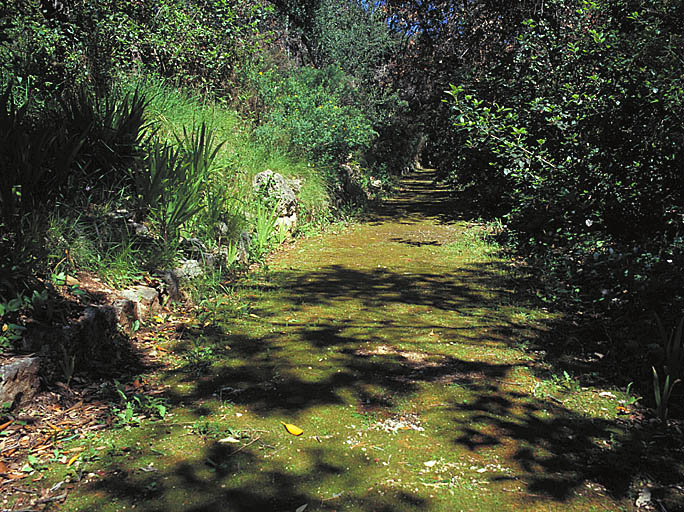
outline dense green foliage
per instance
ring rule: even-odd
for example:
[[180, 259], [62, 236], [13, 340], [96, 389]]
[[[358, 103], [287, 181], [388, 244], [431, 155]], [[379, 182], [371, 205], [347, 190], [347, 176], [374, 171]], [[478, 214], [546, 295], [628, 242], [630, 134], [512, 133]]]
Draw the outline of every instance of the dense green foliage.
[[[488, 2], [478, 3], [478, 15], [490, 20], [487, 37], [473, 47], [469, 30], [480, 22], [463, 10], [450, 30], [435, 31], [465, 56], [453, 68], [447, 83], [442, 67], [433, 72], [433, 91], [440, 86], [448, 96], [439, 108], [428, 93], [422, 96], [432, 106], [422, 124], [429, 138], [425, 158], [438, 167], [453, 190], [470, 203], [474, 215], [503, 218], [508, 245], [525, 257], [545, 285], [539, 295], [550, 304], [568, 306], [581, 314], [591, 313], [597, 338], [607, 338], [619, 370], [648, 385], [652, 373], [654, 395], [662, 418], [668, 400], [680, 401], [683, 395], [671, 384], [682, 375], [668, 348], [668, 336], [657, 336], [652, 319], [655, 311], [673, 325], [682, 314], [684, 279], [684, 176], [681, 171], [684, 154], [684, 76], [682, 72], [684, 32], [679, 21], [684, 14], [682, 3], [665, 0], [654, 2], [549, 2], [518, 5], [497, 13]], [[424, 43], [422, 57], [440, 55]], [[430, 16], [416, 8], [417, 19], [423, 21]], [[591, 350], [588, 341], [579, 350]]]
[[[179, 256], [179, 237], [199, 236], [210, 250], [227, 243], [227, 267], [235, 256], [235, 241], [252, 219], [251, 177], [269, 167], [287, 176], [296, 175], [305, 182], [301, 192], [301, 230], [327, 216], [328, 200], [321, 177], [305, 162], [289, 155], [288, 149], [274, 140], [254, 145], [249, 119], [243, 121], [228, 114], [223, 106], [235, 101], [237, 73], [261, 52], [272, 10], [256, 2], [161, 2], [111, 2], [60, 4], [58, 10], [47, 9], [48, 2], [22, 2], [3, 7], [4, 20], [0, 42], [2, 93], [0, 97], [0, 168], [3, 178], [0, 188], [0, 246], [2, 250], [2, 295], [11, 298], [29, 286], [29, 276], [80, 269], [93, 269], [119, 284], [147, 269], [173, 263]], [[113, 228], [113, 210], [120, 210], [152, 229], [149, 238], [136, 236], [124, 225]], [[194, 101], [162, 84], [162, 77], [216, 99]], [[279, 240], [269, 239], [266, 250]]]
[[440, 162], [454, 183], [471, 186], [486, 204], [501, 207], [516, 238], [549, 264], [544, 269], [560, 273], [569, 286], [567, 292], [583, 292], [594, 300], [615, 306], [624, 305], [646, 311], [680, 300], [681, 284], [674, 271], [683, 265], [681, 248], [684, 178], [681, 173], [684, 133], [681, 112], [684, 105], [684, 85], [681, 75], [681, 56], [676, 52], [684, 46], [682, 30], [670, 22], [676, 15], [667, 1], [647, 9], [621, 3], [608, 6], [585, 3], [574, 9], [558, 6], [553, 16], [529, 20], [503, 63], [486, 70], [486, 78], [468, 79], [452, 90], [453, 139], [464, 150], [441, 154]]
[[[314, 0], [303, 2], [273, 1], [285, 19], [286, 51], [308, 65], [296, 68], [289, 73], [304, 86], [319, 89], [315, 94], [329, 94], [333, 104], [348, 112], [355, 110], [357, 119], [365, 118], [362, 123], [351, 123], [348, 129], [358, 127], [363, 133], [352, 134], [348, 149], [361, 153], [356, 155], [375, 174], [397, 174], [415, 165], [417, 136], [412, 128], [413, 122], [408, 115], [408, 104], [400, 92], [401, 84], [395, 80], [395, 65], [399, 56], [401, 36], [390, 29], [385, 11], [382, 6], [358, 0], [343, 2], [332, 0]], [[288, 85], [275, 92], [275, 96], [292, 92], [293, 83], [290, 78]], [[340, 156], [347, 157], [341, 145], [335, 143], [340, 149]], [[322, 139], [332, 139], [324, 128]], [[338, 122], [328, 122], [329, 126], [341, 127]], [[362, 127], [368, 125], [373, 133]], [[313, 121], [316, 116], [305, 116]]]
[[30, 88], [54, 92], [74, 84], [88, 82], [106, 88], [111, 80], [130, 72], [153, 72], [181, 84], [199, 86], [209, 89], [226, 88], [232, 80], [235, 66], [243, 56], [258, 48], [260, 22], [269, 16], [269, 10], [257, 2], [218, 0], [195, 1], [165, 0], [146, 2], [108, 0], [99, 2], [56, 3], [59, 9], [50, 8], [51, 2], [12, 2], [6, 13], [8, 21], [4, 31], [7, 42], [1, 52], [3, 60], [16, 78]]
[[334, 170], [336, 164], [346, 161], [349, 155], [367, 150], [374, 135], [371, 118], [360, 107], [355, 100], [355, 91], [348, 82], [349, 78], [338, 68], [329, 66], [322, 69], [304, 68], [283, 77], [274, 73], [259, 82], [263, 99], [268, 112], [267, 123], [257, 130], [257, 134], [269, 140], [285, 145], [293, 152], [300, 155], [309, 155], [316, 162]]

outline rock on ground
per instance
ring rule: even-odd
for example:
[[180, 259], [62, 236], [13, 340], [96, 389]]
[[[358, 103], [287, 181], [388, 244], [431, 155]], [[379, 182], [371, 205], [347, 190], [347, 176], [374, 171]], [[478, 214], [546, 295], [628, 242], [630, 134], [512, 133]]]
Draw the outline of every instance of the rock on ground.
[[39, 375], [39, 367], [40, 365], [38, 357], [24, 356], [18, 356], [10, 359], [8, 362], [0, 364], [0, 404], [8, 403], [12, 405], [28, 402], [37, 392], [40, 384]]
[[254, 191], [266, 198], [278, 201], [277, 211], [278, 215], [278, 225], [282, 228], [292, 230], [296, 227], [298, 202], [296, 195], [301, 188], [301, 181], [296, 179], [288, 180], [280, 174], [276, 173], [271, 170], [267, 170], [257, 174], [254, 178], [252, 183]]

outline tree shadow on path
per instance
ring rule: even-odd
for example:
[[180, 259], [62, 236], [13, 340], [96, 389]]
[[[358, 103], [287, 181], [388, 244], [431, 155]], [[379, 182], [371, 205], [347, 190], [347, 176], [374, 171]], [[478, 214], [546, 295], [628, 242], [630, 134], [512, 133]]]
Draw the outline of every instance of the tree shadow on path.
[[[553, 321], [526, 322], [519, 312], [531, 307], [499, 261], [463, 263], [449, 272], [437, 268], [407, 273], [385, 268], [354, 268], [335, 262], [308, 270], [279, 270], [271, 277], [278, 285], [267, 300], [254, 299], [254, 318], [230, 325], [207, 341], [224, 362], [202, 376], [193, 375], [181, 367], [169, 375], [189, 387], [187, 393], [169, 392], [169, 399], [191, 410], [197, 418], [212, 414], [207, 404], [225, 392], [232, 403], [275, 423], [284, 416], [302, 422], [319, 407], [354, 405], [359, 412], [372, 411], [381, 416], [393, 414], [422, 393], [440, 390], [439, 404], [415, 412], [427, 417], [439, 415], [444, 428], [438, 439], [445, 447], [443, 457], [464, 457], [470, 453], [486, 459], [493, 449], [511, 473], [482, 475], [493, 486], [513, 485], [505, 499], [511, 510], [565, 504], [589, 494], [597, 506], [615, 508], [627, 498], [635, 481], [648, 476], [664, 485], [677, 485], [684, 480], [678, 449], [661, 449], [653, 432], [626, 428], [622, 423], [575, 411], [566, 404], [537, 393], [521, 379], [521, 373], [539, 362], [504, 350], [521, 341], [532, 343], [554, 331]], [[295, 510], [306, 503], [314, 510], [404, 511], [440, 509], [440, 497], [432, 499], [417, 489], [384, 488], [385, 494], [371, 492], [362, 470], [348, 471], [350, 467], [364, 468], [370, 463], [359, 454], [329, 443], [303, 447], [295, 456], [308, 460], [306, 469], [297, 471], [265, 458], [271, 448], [251, 444], [240, 449], [209, 441], [196, 456], [181, 459], [157, 474], [140, 473], [123, 462], [108, 476], [91, 485], [94, 492], [142, 511], [180, 510], [207, 511]], [[424, 173], [406, 182], [406, 191], [380, 209], [368, 222], [379, 227], [387, 222], [448, 224], [458, 217], [456, 206], [431, 189], [430, 174]], [[330, 500], [309, 490], [315, 484], [328, 488], [343, 480], [342, 495]], [[495, 349], [509, 355], [497, 361], [485, 355]], [[169, 436], [172, 430], [161, 424], [152, 435]], [[257, 291], [257, 285], [242, 284], [242, 293]]]

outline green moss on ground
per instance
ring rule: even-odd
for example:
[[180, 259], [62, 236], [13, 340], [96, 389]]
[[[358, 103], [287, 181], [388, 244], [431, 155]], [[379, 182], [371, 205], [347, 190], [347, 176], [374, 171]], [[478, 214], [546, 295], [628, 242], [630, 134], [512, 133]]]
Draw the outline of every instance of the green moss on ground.
[[[192, 329], [171, 347], [172, 368], [158, 376], [168, 387], [172, 413], [166, 420], [103, 433], [86, 441], [94, 454], [67, 469], [62, 464], [47, 472], [52, 482], [76, 470], [84, 479], [70, 491], [65, 510], [219, 511], [294, 510], [396, 511], [517, 510], [621, 510], [630, 508], [628, 490], [636, 472], [627, 434], [616, 420], [617, 398], [576, 384], [573, 379], [551, 374], [530, 346], [549, 331], [556, 318], [523, 295], [518, 282], [481, 225], [452, 218], [455, 207], [433, 187], [429, 172], [404, 180], [403, 191], [368, 220], [347, 230], [305, 240], [271, 260], [268, 271], [250, 276], [233, 293], [234, 306], [221, 309], [216, 323], [202, 333]], [[294, 423], [305, 431], [299, 438], [288, 434], [280, 422]], [[210, 352], [188, 357], [198, 346], [211, 348]]]

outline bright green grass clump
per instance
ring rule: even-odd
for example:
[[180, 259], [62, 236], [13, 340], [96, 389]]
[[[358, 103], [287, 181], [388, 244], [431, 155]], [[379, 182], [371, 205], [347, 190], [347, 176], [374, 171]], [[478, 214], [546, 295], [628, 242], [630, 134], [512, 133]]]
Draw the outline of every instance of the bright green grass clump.
[[[277, 145], [253, 139], [251, 124], [217, 99], [179, 90], [166, 85], [160, 78], [139, 77], [125, 82], [121, 95], [135, 91], [147, 99], [145, 111], [146, 133], [137, 168], [126, 171], [126, 184], [97, 198], [89, 198], [85, 190], [85, 203], [76, 208], [67, 206], [45, 214], [45, 221], [33, 224], [50, 226], [45, 235], [36, 232], [34, 238], [48, 240], [48, 264], [52, 272], [73, 269], [94, 271], [113, 286], [125, 286], [150, 269], [168, 266], [178, 259], [177, 235], [201, 239], [210, 249], [222, 245], [231, 252], [243, 232], [256, 233], [260, 210], [266, 210], [252, 190], [252, 180], [257, 173], [269, 169], [300, 182], [297, 230], [301, 233], [315, 231], [330, 220], [330, 202], [324, 175], [307, 161], [291, 155]], [[165, 145], [178, 146], [181, 140], [187, 147], [187, 139], [199, 133], [202, 125], [211, 141], [209, 151], [219, 148], [208, 170], [202, 170], [198, 192], [187, 205], [188, 217], [174, 226], [173, 235], [167, 240], [159, 212], [169, 212], [168, 204], [193, 187], [188, 180], [169, 180], [154, 194], [144, 187], [152, 173], [150, 153], [158, 155]], [[149, 228], [152, 237], [163, 242], [141, 247], [123, 222], [112, 221], [111, 212], [122, 209], [130, 211]], [[260, 249], [248, 257], [252, 260], [260, 260], [288, 236], [273, 229], [263, 234]], [[213, 277], [209, 276], [194, 285], [211, 289]], [[176, 199], [174, 204], [182, 204], [182, 199]]]
[[150, 130], [156, 130], [161, 137], [173, 142], [176, 136], [181, 136], [184, 128], [188, 129], [203, 124], [211, 128], [217, 142], [224, 143], [218, 154], [214, 164], [219, 184], [227, 186], [238, 202], [247, 203], [253, 200], [251, 196], [251, 185], [254, 175], [268, 168], [287, 177], [302, 180], [302, 188], [299, 194], [301, 219], [305, 222], [319, 220], [329, 208], [326, 184], [323, 178], [310, 163], [290, 155], [284, 150], [272, 145], [264, 146], [253, 139], [251, 125], [236, 113], [215, 99], [185, 92], [165, 85], [159, 79], [141, 78], [127, 86], [132, 90], [138, 88], [150, 101], [147, 111], [147, 117], [150, 123]]

